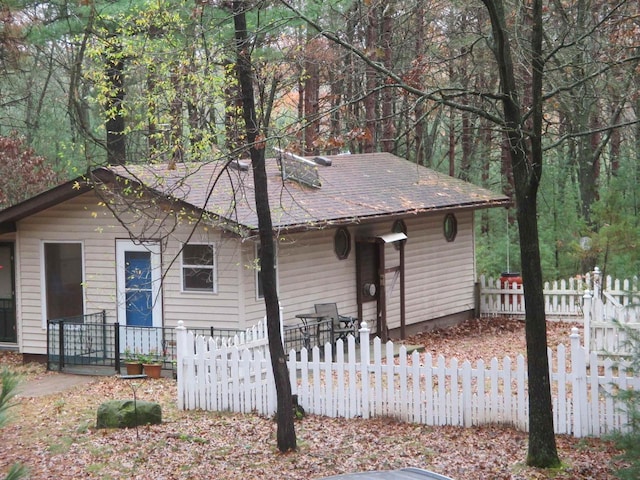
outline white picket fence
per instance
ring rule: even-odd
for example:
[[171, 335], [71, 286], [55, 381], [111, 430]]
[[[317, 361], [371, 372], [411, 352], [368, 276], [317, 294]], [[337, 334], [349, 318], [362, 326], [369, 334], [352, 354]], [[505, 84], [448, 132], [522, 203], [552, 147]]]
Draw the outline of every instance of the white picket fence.
[[[607, 357], [614, 358], [624, 357], [631, 353], [628, 338], [630, 329], [640, 332], [640, 283], [637, 277], [621, 280], [606, 276], [603, 286], [600, 270], [596, 267], [593, 272], [566, 280], [544, 283], [545, 309], [547, 320], [575, 321], [584, 323], [584, 344], [602, 360]], [[523, 284], [514, 282], [510, 283], [482, 276], [480, 280], [480, 316], [508, 315], [517, 317], [525, 315]]]
[[584, 296], [584, 317], [585, 345], [589, 345], [589, 350], [596, 353], [601, 359], [609, 357], [618, 358], [627, 356], [633, 353], [633, 347], [629, 340], [629, 330], [640, 332], [640, 295], [638, 277], [621, 281], [607, 277], [603, 288], [598, 281], [594, 282], [592, 291], [587, 291]]
[[[393, 342], [382, 344], [377, 336], [372, 342], [365, 323], [360, 331], [360, 343], [351, 336], [345, 345], [340, 339], [334, 348], [329, 343], [321, 350], [315, 346], [310, 359], [305, 349], [298, 355], [292, 351], [287, 360], [293, 392], [307, 413], [344, 418], [387, 416], [425, 425], [453, 425], [469, 427], [486, 424], [507, 424], [523, 430], [528, 429], [528, 403], [526, 366], [524, 357], [494, 359], [486, 365], [481, 361], [474, 364], [414, 352], [408, 356], [404, 346], [399, 346], [399, 355], [395, 358]], [[178, 357], [178, 404], [180, 408], [257, 413], [270, 416], [276, 412], [276, 393], [269, 356], [261, 348], [255, 349], [240, 345], [223, 345], [215, 339], [196, 336], [181, 325], [177, 329]], [[609, 359], [599, 366], [596, 354], [588, 354], [581, 344], [579, 332], [575, 328], [570, 337], [570, 350], [560, 345], [555, 353], [550, 350], [550, 376], [552, 384], [555, 432], [581, 437], [590, 435], [597, 436], [625, 428], [627, 421], [624, 406], [609, 394], [619, 389], [640, 388], [640, 378], [628, 375], [624, 366], [617, 366]]]
[[[592, 282], [592, 275], [588, 274], [583, 278], [573, 277], [563, 281], [545, 282], [543, 289], [545, 300], [545, 311], [548, 320], [560, 320], [581, 319], [583, 315], [583, 295]], [[521, 282], [505, 282], [500, 279], [488, 278], [483, 275], [480, 279], [480, 316], [496, 316], [500, 315], [519, 316], [525, 316], [524, 292]]]

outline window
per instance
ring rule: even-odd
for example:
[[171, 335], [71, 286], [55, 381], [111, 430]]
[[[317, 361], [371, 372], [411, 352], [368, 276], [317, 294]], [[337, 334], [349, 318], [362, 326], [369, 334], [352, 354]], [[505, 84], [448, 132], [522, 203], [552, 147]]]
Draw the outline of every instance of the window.
[[341, 260], [348, 258], [350, 252], [351, 246], [351, 239], [349, 231], [344, 227], [340, 227], [336, 232], [334, 238], [334, 250], [337, 257]]
[[452, 214], [447, 214], [444, 219], [443, 230], [444, 235], [445, 239], [449, 242], [453, 242], [455, 240], [457, 233], [457, 222], [456, 217]]
[[[264, 298], [263, 283], [262, 273], [260, 263], [261, 248], [260, 244], [256, 244], [255, 253], [256, 290], [258, 299]], [[274, 268], [276, 271], [276, 289], [277, 287], [277, 246], [274, 242], [275, 255], [274, 256]]]
[[44, 312], [45, 320], [82, 316], [84, 312], [82, 243], [64, 242], [59, 243], [43, 242], [43, 256], [44, 262], [43, 279], [45, 306]]
[[209, 244], [188, 244], [184, 246], [182, 253], [182, 287], [183, 291], [190, 291], [216, 293], [215, 250], [213, 245]]

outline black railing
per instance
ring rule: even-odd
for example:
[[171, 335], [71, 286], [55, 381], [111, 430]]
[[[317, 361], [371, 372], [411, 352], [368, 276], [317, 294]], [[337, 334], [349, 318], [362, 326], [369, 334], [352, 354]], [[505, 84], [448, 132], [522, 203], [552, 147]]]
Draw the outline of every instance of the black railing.
[[62, 370], [66, 364], [77, 365], [86, 365], [107, 366], [111, 364], [113, 360], [110, 347], [113, 343], [113, 331], [106, 322], [106, 311], [101, 311], [92, 314], [55, 319], [47, 322], [47, 348], [48, 368]]
[[283, 329], [283, 340], [286, 353], [292, 350], [298, 352], [304, 347], [309, 351], [316, 346], [322, 346], [328, 343], [333, 344], [335, 340], [333, 328], [333, 321], [330, 319], [317, 322], [301, 323], [290, 325], [285, 325]]
[[15, 328], [16, 324], [15, 319], [15, 303], [13, 299], [0, 299], [0, 342], [16, 342], [16, 333]]
[[[47, 343], [48, 369], [61, 371], [67, 368], [78, 367], [110, 367], [120, 374], [122, 361], [129, 356], [151, 357], [154, 361], [160, 361], [165, 369], [173, 369], [177, 356], [175, 327], [149, 327], [121, 325], [117, 322], [107, 323], [105, 310], [91, 314], [51, 320], [47, 321]], [[300, 351], [303, 347], [309, 349], [335, 341], [332, 320], [285, 326], [283, 330], [285, 351], [295, 350]], [[210, 327], [208, 328], [188, 328], [196, 334], [222, 338], [230, 338], [240, 334], [245, 330]]]
[[[122, 360], [129, 355], [146, 356], [163, 363], [163, 368], [172, 368], [177, 355], [175, 329], [171, 327], [146, 327], [121, 325], [116, 322], [107, 324], [105, 310], [93, 314], [49, 320], [47, 327], [47, 347], [48, 369], [61, 371], [69, 367], [89, 366], [98, 367], [111, 367], [120, 374]], [[195, 334], [230, 337], [235, 336], [241, 330], [211, 328], [191, 329]]]

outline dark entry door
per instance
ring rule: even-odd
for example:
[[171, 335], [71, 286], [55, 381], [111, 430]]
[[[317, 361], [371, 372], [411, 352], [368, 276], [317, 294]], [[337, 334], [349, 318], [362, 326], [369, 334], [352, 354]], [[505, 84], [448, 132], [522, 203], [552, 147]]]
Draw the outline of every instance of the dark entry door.
[[0, 342], [13, 343], [17, 343], [15, 304], [14, 249], [12, 243], [0, 243]]

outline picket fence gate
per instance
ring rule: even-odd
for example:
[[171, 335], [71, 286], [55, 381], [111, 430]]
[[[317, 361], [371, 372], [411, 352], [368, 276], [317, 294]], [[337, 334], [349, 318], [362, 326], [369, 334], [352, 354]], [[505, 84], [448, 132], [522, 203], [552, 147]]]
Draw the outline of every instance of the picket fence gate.
[[[630, 339], [629, 331], [640, 332], [640, 295], [638, 278], [620, 280], [607, 277], [603, 287], [598, 280], [592, 286], [593, 290], [586, 291], [584, 297], [584, 320], [585, 342], [591, 352], [595, 352], [600, 358], [622, 358], [632, 354], [634, 347]], [[596, 269], [596, 275], [600, 272]]]
[[[292, 390], [307, 413], [332, 417], [363, 418], [386, 416], [409, 422], [431, 425], [451, 425], [468, 427], [486, 424], [508, 424], [525, 431], [528, 427], [527, 373], [524, 357], [493, 359], [486, 366], [482, 360], [473, 365], [417, 352], [407, 355], [406, 347], [401, 344], [397, 358], [392, 341], [383, 345], [377, 336], [371, 343], [369, 328], [363, 323], [358, 344], [352, 336], [345, 344], [341, 339], [335, 344], [313, 349], [309, 358], [307, 350], [289, 352], [288, 363]], [[182, 324], [177, 327], [178, 408], [274, 415], [277, 407], [275, 387], [269, 356], [263, 348], [251, 348], [241, 345], [226, 345], [215, 339], [195, 335]], [[598, 436], [625, 428], [628, 420], [624, 405], [612, 395], [620, 389], [640, 388], [640, 378], [628, 374], [625, 365], [617, 365], [610, 359], [599, 365], [596, 353], [588, 354], [582, 345], [578, 331], [574, 329], [570, 337], [570, 348], [560, 345], [555, 353], [549, 349], [555, 432], [577, 437]]]

